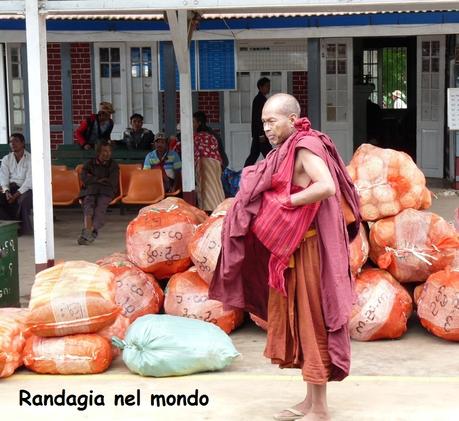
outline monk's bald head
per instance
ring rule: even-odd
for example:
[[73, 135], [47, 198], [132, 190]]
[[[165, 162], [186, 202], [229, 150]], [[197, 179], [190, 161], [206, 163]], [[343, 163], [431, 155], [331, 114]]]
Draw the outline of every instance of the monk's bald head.
[[301, 109], [299, 104], [295, 97], [291, 95], [283, 93], [279, 93], [270, 97], [265, 103], [264, 107], [270, 107], [274, 112], [278, 113], [287, 117], [293, 114], [298, 118], [300, 117]]
[[281, 93], [283, 94], [275, 94], [266, 101], [262, 111], [262, 120], [265, 133], [271, 144], [275, 146], [282, 143], [295, 131], [294, 124], [296, 120], [300, 117], [300, 107], [298, 101], [293, 96]]

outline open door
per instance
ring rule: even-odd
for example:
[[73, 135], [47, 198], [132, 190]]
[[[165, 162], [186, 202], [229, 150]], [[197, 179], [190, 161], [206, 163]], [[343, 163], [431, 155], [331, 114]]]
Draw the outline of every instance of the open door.
[[347, 163], [350, 161], [353, 151], [353, 114], [352, 110], [353, 92], [353, 72], [352, 67], [353, 63], [352, 44], [352, 38], [331, 39], [321, 39], [321, 130], [332, 138], [343, 160]]
[[427, 177], [442, 178], [444, 161], [444, 83], [445, 73], [445, 36], [420, 36], [417, 40], [417, 164]]

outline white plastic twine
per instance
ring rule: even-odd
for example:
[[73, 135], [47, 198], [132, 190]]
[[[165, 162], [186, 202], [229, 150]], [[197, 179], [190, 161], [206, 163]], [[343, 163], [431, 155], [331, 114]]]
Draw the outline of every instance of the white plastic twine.
[[[407, 247], [396, 249], [386, 246], [384, 251], [392, 253], [397, 257], [404, 257], [405, 254], [411, 254], [431, 267], [432, 263], [428, 259], [436, 261], [439, 259], [426, 252], [416, 248], [415, 246]], [[439, 250], [436, 246], [432, 245], [432, 249], [428, 249], [429, 251], [431, 250], [435, 252], [439, 252]]]
[[149, 210], [153, 212], [158, 212], [158, 213], [162, 211], [166, 212], [170, 212], [171, 211], [179, 208], [179, 206], [175, 204], [172, 204], [169, 208], [165, 209], [154, 207]]
[[215, 217], [226, 216], [227, 211], [222, 210], [222, 211], [217, 212], [213, 214], [212, 213], [212, 217]]
[[357, 189], [357, 193], [359, 193], [362, 191], [369, 190], [379, 186], [390, 185], [391, 184], [386, 181], [381, 181], [383, 182], [376, 183], [366, 187], [360, 187], [356, 185], [355, 186], [356, 191]]

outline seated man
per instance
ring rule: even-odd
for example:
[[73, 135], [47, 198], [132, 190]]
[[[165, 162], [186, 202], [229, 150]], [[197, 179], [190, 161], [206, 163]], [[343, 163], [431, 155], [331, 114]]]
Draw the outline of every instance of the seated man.
[[0, 184], [1, 188], [0, 199], [0, 219], [5, 220], [20, 220], [21, 224], [19, 234], [25, 235], [32, 234], [33, 230], [30, 218], [30, 212], [32, 208], [32, 181], [31, 156], [29, 152], [25, 150], [25, 137], [20, 133], [13, 133], [10, 137], [9, 141], [12, 152], [5, 156], [2, 160], [0, 170]]
[[147, 150], [151, 150], [151, 145], [154, 140], [154, 136], [151, 130], [142, 127], [143, 125], [143, 115], [136, 113], [130, 117], [131, 128], [128, 128], [124, 131], [123, 140], [126, 144], [128, 149]]
[[75, 132], [75, 136], [78, 143], [84, 150], [93, 149], [98, 141], [109, 141], [114, 126], [114, 122], [111, 116], [115, 111], [111, 103], [103, 101], [99, 105], [99, 110], [97, 114], [92, 114], [83, 120], [81, 122]]
[[84, 227], [78, 241], [78, 245], [87, 245], [93, 242], [97, 236], [99, 229], [104, 225], [106, 211], [108, 206], [115, 196], [118, 190], [119, 182], [119, 168], [117, 163], [111, 159], [112, 149], [111, 145], [107, 142], [96, 143], [96, 158], [91, 159], [84, 164], [81, 174], [81, 178], [83, 185], [80, 194], [84, 216]]
[[179, 189], [181, 185], [181, 161], [177, 152], [169, 150], [169, 141], [164, 133], [157, 133], [154, 143], [154, 150], [147, 154], [144, 163], [144, 169], [150, 169], [159, 168], [162, 170], [164, 187], [166, 193], [175, 191]]

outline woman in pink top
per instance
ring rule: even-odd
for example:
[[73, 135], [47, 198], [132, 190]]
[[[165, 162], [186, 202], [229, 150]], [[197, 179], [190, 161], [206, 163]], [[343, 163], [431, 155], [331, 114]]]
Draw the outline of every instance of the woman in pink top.
[[224, 192], [221, 179], [223, 160], [221, 155], [218, 141], [206, 124], [206, 117], [204, 112], [198, 111], [193, 114], [194, 144], [194, 152], [196, 171], [196, 188], [198, 200], [198, 206], [205, 211], [213, 211], [219, 203], [221, 203], [225, 198]]

